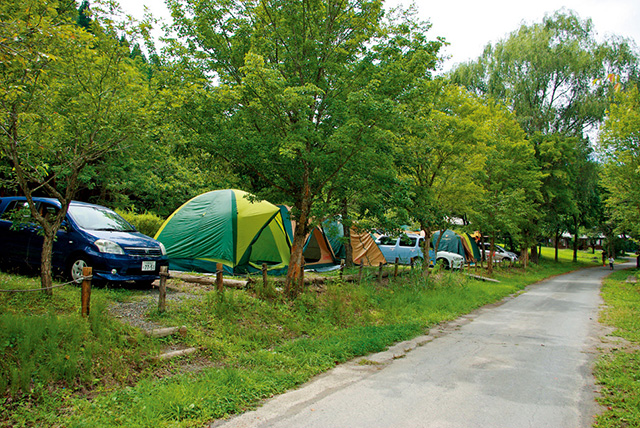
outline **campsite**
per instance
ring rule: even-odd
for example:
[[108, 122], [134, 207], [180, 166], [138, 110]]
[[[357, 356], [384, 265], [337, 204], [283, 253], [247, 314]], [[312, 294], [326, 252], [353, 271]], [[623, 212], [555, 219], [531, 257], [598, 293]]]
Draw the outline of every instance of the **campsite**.
[[[52, 424], [54, 420], [63, 426], [114, 426], [123, 425], [191, 426], [208, 422], [254, 407], [264, 398], [283, 392], [340, 363], [359, 357], [367, 364], [366, 356], [476, 308], [503, 298], [544, 277], [595, 263], [588, 252], [581, 253], [578, 265], [571, 262], [571, 252], [563, 249], [560, 265], [552, 262], [552, 249], [544, 248], [547, 262], [526, 271], [505, 266], [496, 271], [497, 282], [480, 281], [456, 272], [439, 271], [425, 285], [420, 274], [406, 266], [406, 273], [393, 278], [394, 267], [384, 267], [385, 278], [378, 280], [378, 267], [366, 268], [361, 283], [341, 281], [339, 271], [306, 274], [335, 278], [331, 283], [311, 286], [293, 302], [284, 298], [280, 286], [270, 280], [264, 285], [259, 274], [247, 288], [226, 287], [219, 292], [214, 280], [200, 283], [182, 281], [179, 273], [167, 280], [166, 311], [158, 311], [158, 290], [98, 287], [92, 290], [91, 312], [87, 321], [78, 318], [79, 288], [69, 285], [56, 289], [54, 296], [58, 315], [49, 314], [49, 300], [41, 293], [1, 293], [0, 307], [14, 316], [17, 321], [2, 333], [16, 351], [6, 363], [20, 361], [20, 373], [4, 362], [0, 367], [11, 376], [8, 387], [17, 394], [31, 381], [20, 376], [28, 372], [41, 381], [29, 387], [29, 395], [19, 402], [6, 400], [3, 424]], [[37, 288], [37, 279], [0, 274], [2, 288], [19, 289]], [[34, 340], [43, 333], [43, 344], [34, 348], [15, 339], [22, 326], [29, 326], [29, 334]], [[185, 327], [182, 332], [177, 328], [168, 336], [155, 336], [169, 327]], [[62, 353], [50, 353], [51, 346], [59, 341]], [[46, 324], [33, 324], [33, 316], [46, 319]], [[359, 267], [342, 272], [357, 277]], [[24, 402], [40, 403], [35, 410]], [[205, 279], [212, 276], [192, 273]]]
[[597, 418], [598, 426], [638, 426], [637, 385], [624, 384], [626, 373], [637, 379], [638, 339], [635, 270], [623, 278], [617, 267], [637, 254], [640, 269], [640, 155], [640, 53], [636, 41], [619, 35], [598, 33], [592, 18], [563, 7], [523, 19], [502, 36], [491, 40], [468, 61], [444, 69], [449, 44], [415, 6], [376, 0], [166, 0], [172, 23], [161, 23], [150, 13], [136, 21], [114, 0], [3, 0], [0, 6], [0, 425], [10, 427], [200, 427], [246, 411], [347, 361], [373, 371], [385, 368], [367, 357], [484, 308], [517, 298], [538, 281], [571, 272], [609, 268], [601, 293], [608, 305], [601, 319], [623, 337], [615, 349], [596, 350], [603, 393], [597, 398], [607, 410]]

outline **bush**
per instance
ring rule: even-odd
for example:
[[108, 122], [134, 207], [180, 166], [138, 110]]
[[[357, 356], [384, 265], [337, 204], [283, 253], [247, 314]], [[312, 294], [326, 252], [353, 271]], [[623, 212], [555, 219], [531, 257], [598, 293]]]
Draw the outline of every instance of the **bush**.
[[117, 209], [116, 211], [139, 231], [144, 234], [151, 237], [155, 236], [155, 235], [164, 222], [163, 218], [151, 213], [147, 212], [140, 214], [130, 210], [121, 210]]

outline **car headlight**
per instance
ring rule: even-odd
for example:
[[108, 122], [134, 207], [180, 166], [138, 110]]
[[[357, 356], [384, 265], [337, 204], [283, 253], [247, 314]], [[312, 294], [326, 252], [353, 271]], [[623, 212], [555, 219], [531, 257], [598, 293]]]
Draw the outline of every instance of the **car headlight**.
[[166, 249], [164, 245], [162, 245], [164, 244], [158, 241], [158, 243], [159, 243], [162, 255], [166, 255], [167, 253], [166, 254]]
[[109, 240], [99, 239], [94, 243], [98, 248], [100, 252], [110, 254], [115, 254], [124, 255], [125, 253], [123, 249], [117, 244]]

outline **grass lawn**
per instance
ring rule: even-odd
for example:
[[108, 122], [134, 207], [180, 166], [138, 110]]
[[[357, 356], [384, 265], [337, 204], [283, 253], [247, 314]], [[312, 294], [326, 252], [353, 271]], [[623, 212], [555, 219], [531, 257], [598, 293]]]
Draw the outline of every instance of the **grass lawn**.
[[[160, 314], [154, 305], [146, 309], [145, 320], [168, 326], [187, 325], [187, 337], [153, 339], [143, 334], [140, 330], [113, 318], [108, 309], [113, 305], [134, 303], [149, 296], [150, 291], [101, 288], [92, 290], [90, 318], [79, 317], [80, 292], [76, 286], [57, 288], [51, 298], [39, 292], [12, 293], [0, 292], [0, 426], [101, 427], [182, 427], [203, 426], [214, 420], [255, 407], [262, 399], [284, 392], [345, 361], [385, 349], [392, 344], [424, 333], [431, 327], [518, 292], [528, 285], [544, 278], [600, 263], [589, 253], [580, 253], [579, 263], [572, 263], [570, 250], [561, 251], [560, 263], [553, 262], [553, 249], [543, 249], [543, 263], [526, 269], [500, 267], [493, 274], [499, 283], [478, 281], [459, 273], [440, 272], [425, 279], [416, 270], [380, 285], [376, 280], [377, 268], [369, 271], [361, 285], [350, 283], [331, 283], [320, 292], [307, 290], [294, 301], [285, 300], [274, 289], [228, 290], [221, 294], [201, 288], [192, 289], [186, 298], [169, 301], [167, 312]], [[38, 279], [0, 273], [0, 290], [39, 288]], [[153, 359], [161, 349], [179, 345], [198, 348], [197, 354], [170, 360]], [[173, 284], [176, 289], [189, 290], [184, 284]], [[473, 269], [469, 273], [487, 274]]]
[[629, 277], [640, 279], [640, 272], [636, 270], [626, 270], [615, 272], [605, 280], [602, 293], [606, 306], [601, 315], [601, 322], [615, 328], [613, 335], [619, 338], [619, 342], [613, 350], [602, 355], [598, 361], [595, 374], [598, 382], [602, 385], [600, 402], [607, 410], [597, 417], [597, 427], [640, 427], [640, 283], [626, 282]]

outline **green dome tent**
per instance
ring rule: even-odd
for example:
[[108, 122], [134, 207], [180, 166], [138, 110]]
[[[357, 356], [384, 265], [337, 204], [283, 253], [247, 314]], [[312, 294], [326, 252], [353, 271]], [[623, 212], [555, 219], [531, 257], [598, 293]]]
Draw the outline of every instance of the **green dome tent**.
[[232, 273], [258, 272], [264, 262], [270, 271], [286, 269], [290, 260], [291, 242], [285, 230], [280, 208], [266, 201], [252, 202], [247, 198], [248, 193], [238, 190], [229, 189], [213, 191], [199, 195], [185, 203], [170, 216], [161, 227], [155, 237], [166, 246], [170, 269], [176, 270], [200, 272], [216, 272], [216, 263], [222, 263], [225, 267], [225, 271]]
[[[459, 233], [446, 229], [438, 246], [438, 251], [446, 251], [456, 253], [464, 257], [467, 262], [474, 262], [480, 260], [480, 252], [474, 239], [468, 234], [463, 232]], [[432, 245], [434, 248], [440, 234], [440, 231], [435, 231], [432, 236]]]

